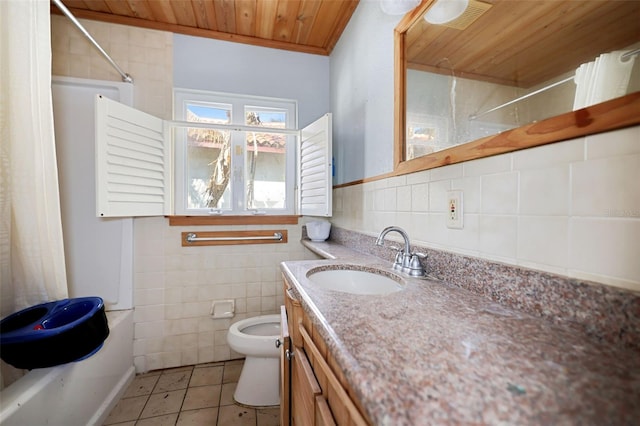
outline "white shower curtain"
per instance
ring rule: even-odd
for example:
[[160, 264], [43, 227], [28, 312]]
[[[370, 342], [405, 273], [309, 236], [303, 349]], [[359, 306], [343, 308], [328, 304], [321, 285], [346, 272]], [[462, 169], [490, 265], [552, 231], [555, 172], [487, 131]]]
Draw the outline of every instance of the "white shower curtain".
[[15, 311], [38, 303], [67, 297], [67, 290], [54, 137], [51, 84], [50, 4], [48, 0], [0, 0], [0, 236], [0, 315], [3, 317]]
[[635, 55], [623, 61], [622, 56], [628, 51], [613, 51], [613, 52], [602, 54], [592, 62], [582, 64], [576, 71], [574, 80], [576, 84], [576, 88], [573, 111], [579, 109], [619, 97], [624, 96], [626, 93], [634, 63]]

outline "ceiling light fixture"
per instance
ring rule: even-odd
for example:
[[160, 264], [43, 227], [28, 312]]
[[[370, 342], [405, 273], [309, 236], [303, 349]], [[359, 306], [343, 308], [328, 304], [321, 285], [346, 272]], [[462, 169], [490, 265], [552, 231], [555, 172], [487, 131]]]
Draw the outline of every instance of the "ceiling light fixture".
[[469, 0], [437, 0], [427, 11], [423, 19], [432, 24], [443, 24], [455, 20], [463, 14], [469, 4]]

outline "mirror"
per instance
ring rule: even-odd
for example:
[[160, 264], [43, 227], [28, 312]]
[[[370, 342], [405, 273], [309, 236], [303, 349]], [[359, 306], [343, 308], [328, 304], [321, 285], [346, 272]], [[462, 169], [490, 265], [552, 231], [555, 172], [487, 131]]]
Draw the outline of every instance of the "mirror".
[[[402, 19], [395, 31], [395, 172], [401, 174], [554, 142], [640, 123], [640, 58], [636, 51], [640, 48], [640, 2], [594, 0], [574, 2], [547, 1], [471, 0], [462, 16], [446, 24], [430, 24], [422, 17], [435, 1], [426, 0]], [[574, 77], [579, 66], [600, 57], [598, 66], [604, 64], [617, 78], [601, 91], [605, 93], [590, 104], [584, 104], [584, 93], [594, 93], [588, 78], [581, 78], [579, 87]], [[605, 57], [600, 54], [617, 51]]]

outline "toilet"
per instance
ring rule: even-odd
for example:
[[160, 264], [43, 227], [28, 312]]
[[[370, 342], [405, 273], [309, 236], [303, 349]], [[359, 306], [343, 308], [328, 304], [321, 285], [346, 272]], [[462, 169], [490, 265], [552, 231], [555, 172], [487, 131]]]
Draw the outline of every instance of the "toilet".
[[234, 395], [235, 401], [241, 404], [251, 406], [271, 406], [280, 404], [280, 350], [276, 346], [276, 341], [280, 336], [280, 316], [276, 314], [252, 317], [232, 324], [227, 335], [227, 341], [231, 349], [246, 356], [244, 364]]

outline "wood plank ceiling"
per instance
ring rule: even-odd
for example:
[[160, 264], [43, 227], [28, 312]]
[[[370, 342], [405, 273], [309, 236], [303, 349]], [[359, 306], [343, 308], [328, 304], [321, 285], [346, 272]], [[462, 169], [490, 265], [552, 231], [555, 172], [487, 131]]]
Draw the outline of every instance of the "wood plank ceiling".
[[[78, 18], [82, 18], [184, 34], [314, 54], [329, 55], [350, 19], [357, 5], [360, 0], [62, 0], [63, 4]], [[51, 9], [52, 13], [61, 13], [52, 3]]]
[[522, 87], [528, 87], [545, 82], [563, 73], [573, 71], [579, 64], [593, 60], [602, 53], [625, 48], [640, 42], [640, 0], [541, 1], [481, 0], [492, 6], [464, 30], [431, 24], [420, 18], [406, 35], [408, 67], [446, 74], [453, 72], [460, 76]]

